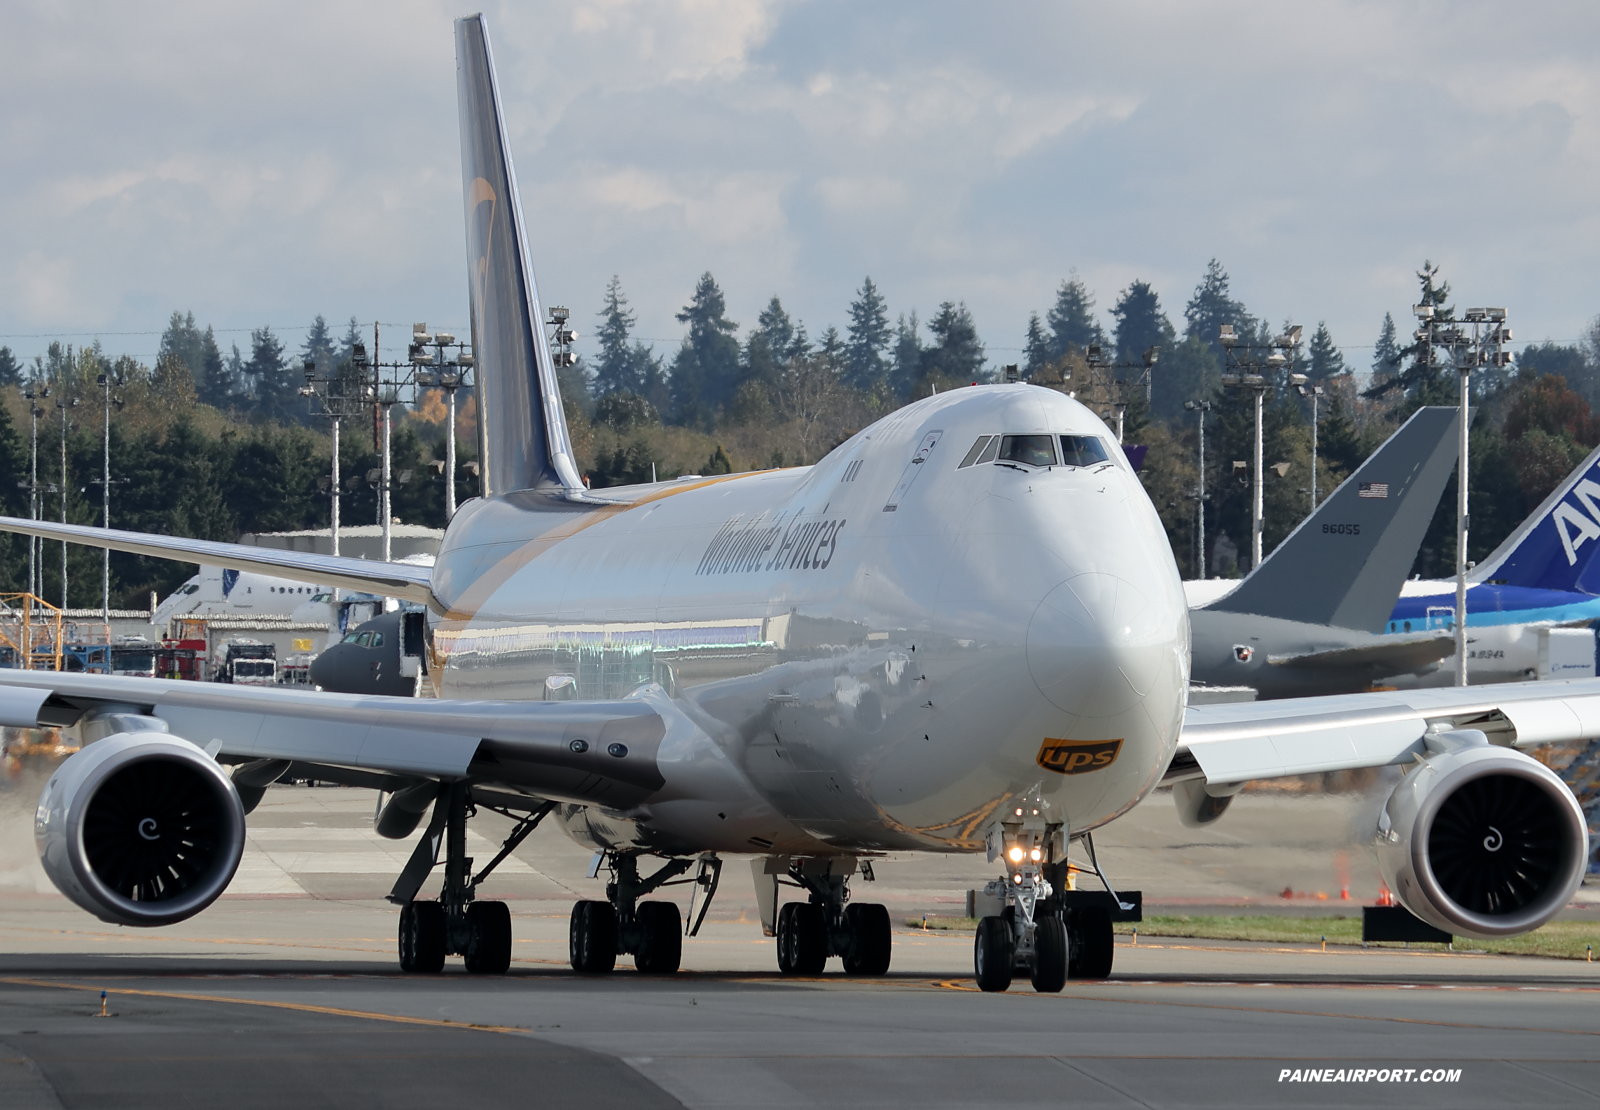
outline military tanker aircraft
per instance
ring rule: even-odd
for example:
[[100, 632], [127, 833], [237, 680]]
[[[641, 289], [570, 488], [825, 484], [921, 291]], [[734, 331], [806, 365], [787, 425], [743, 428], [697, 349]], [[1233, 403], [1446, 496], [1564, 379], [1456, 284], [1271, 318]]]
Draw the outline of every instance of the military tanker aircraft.
[[[979, 985], [997, 991], [1022, 971], [1040, 991], [1111, 971], [1111, 915], [1126, 904], [1110, 882], [1098, 905], [1063, 890], [1069, 846], [1104, 879], [1091, 836], [1167, 781], [1192, 820], [1205, 821], [1248, 779], [1393, 763], [1407, 768], [1377, 831], [1389, 883], [1411, 912], [1459, 935], [1489, 936], [1530, 930], [1563, 908], [1581, 877], [1588, 848], [1583, 816], [1567, 787], [1522, 750], [1537, 743], [1600, 735], [1600, 682], [1341, 696], [1187, 709], [1189, 612], [1158, 515], [1104, 424], [1074, 399], [1023, 383], [959, 389], [908, 404], [806, 467], [587, 491], [576, 469], [551, 361], [483, 18], [456, 22], [471, 316], [477, 361], [483, 496], [461, 507], [432, 569], [6, 518], [5, 530], [395, 596], [426, 605], [432, 699], [388, 698], [25, 671], [0, 672], [0, 725], [71, 728], [84, 744], [52, 776], [37, 807], [35, 835], [45, 869], [67, 897], [106, 922], [160, 926], [196, 915], [225, 890], [241, 858], [247, 814], [280, 777], [308, 776], [386, 791], [377, 830], [396, 838], [427, 828], [394, 887], [401, 968], [436, 973], [454, 953], [474, 972], [505, 972], [512, 954], [507, 906], [478, 896], [489, 874], [540, 819], [554, 819], [610, 872], [605, 899], [578, 902], [571, 917], [571, 964], [584, 972], [608, 972], [623, 953], [647, 974], [677, 969], [685, 927], [676, 902], [647, 897], [670, 881], [690, 882], [702, 915], [728, 857], [749, 858], [767, 915], [784, 880], [805, 891], [772, 916], [781, 971], [814, 975], [835, 955], [849, 974], [883, 975], [891, 961], [887, 912], [848, 895], [878, 853], [911, 850], [989, 854], [1006, 909], [982, 920], [974, 953]], [[522, 818], [495, 860], [478, 867], [466, 855], [467, 820], [485, 808]], [[442, 861], [440, 896], [418, 896]]]

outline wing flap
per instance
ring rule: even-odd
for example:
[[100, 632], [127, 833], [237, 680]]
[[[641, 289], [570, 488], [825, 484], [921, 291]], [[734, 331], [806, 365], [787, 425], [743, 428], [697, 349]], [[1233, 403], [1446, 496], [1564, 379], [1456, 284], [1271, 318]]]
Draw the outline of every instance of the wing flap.
[[6, 517], [0, 517], [0, 530], [110, 549], [146, 556], [268, 574], [310, 584], [331, 585], [426, 604], [435, 604], [431, 588], [431, 568], [252, 546]]

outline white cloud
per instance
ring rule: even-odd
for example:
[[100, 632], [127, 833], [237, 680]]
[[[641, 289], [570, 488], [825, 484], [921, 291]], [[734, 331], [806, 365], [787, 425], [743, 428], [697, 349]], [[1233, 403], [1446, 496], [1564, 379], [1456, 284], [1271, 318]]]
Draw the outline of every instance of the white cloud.
[[[991, 348], [1019, 346], [1028, 311], [1046, 308], [1056, 283], [1075, 266], [1108, 309], [1131, 278], [1152, 280], [1176, 317], [1210, 256], [1221, 258], [1251, 310], [1271, 319], [1327, 320], [1341, 343], [1370, 344], [1384, 311], [1405, 312], [1422, 258], [1439, 260], [1462, 298], [1511, 307], [1520, 335], [1571, 339], [1600, 306], [1592, 274], [1600, 233], [1589, 185], [1600, 173], [1600, 11], [1575, 3], [1522, 7], [1343, 1], [1319, 5], [1164, 0], [1113, 5], [1025, 0], [983, 12], [950, 1], [873, 5], [748, 0], [543, 0], [488, 9], [545, 297], [591, 312], [609, 275], [619, 273], [650, 338], [680, 334], [673, 316], [705, 269], [722, 281], [733, 316], [748, 324], [774, 292], [816, 332], [843, 321], [849, 295], [870, 272], [898, 312], [965, 298]], [[306, 2], [238, 9], [188, 1], [150, 6], [16, 3], [1, 9], [0, 133], [9, 155], [0, 190], [0, 333], [157, 330], [174, 307], [226, 328], [347, 317], [463, 321], [463, 282], [451, 7], [431, 0]]]

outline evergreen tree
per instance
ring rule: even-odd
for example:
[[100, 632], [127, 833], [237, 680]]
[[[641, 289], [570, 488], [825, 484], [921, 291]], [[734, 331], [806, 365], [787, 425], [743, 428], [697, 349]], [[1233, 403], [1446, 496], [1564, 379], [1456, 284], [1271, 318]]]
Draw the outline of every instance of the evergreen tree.
[[[1458, 401], [1454, 370], [1449, 368], [1449, 353], [1433, 346], [1421, 338], [1399, 351], [1400, 361], [1411, 360], [1398, 374], [1386, 381], [1377, 382], [1364, 393], [1368, 397], [1380, 397], [1399, 390], [1410, 403], [1394, 414], [1398, 417], [1408, 416], [1417, 407], [1433, 404], [1450, 405]], [[1419, 304], [1433, 307], [1432, 321], [1436, 326], [1454, 323], [1453, 308], [1447, 304], [1450, 293], [1449, 284], [1439, 279], [1440, 268], [1426, 260], [1424, 266], [1417, 274], [1421, 288]]]
[[917, 312], [913, 309], [909, 316], [902, 314], [898, 317], [893, 354], [893, 375], [892, 386], [895, 393], [901, 396], [910, 396], [920, 375], [922, 355], [924, 349]]
[[818, 345], [815, 357], [822, 368], [836, 377], [842, 376], [848, 372], [850, 353], [849, 345], [840, 335], [836, 327], [829, 325]]
[[1075, 274], [1059, 285], [1054, 304], [1045, 317], [1050, 330], [1048, 362], [1058, 360], [1074, 350], [1082, 351], [1091, 344], [1104, 344], [1104, 331], [1094, 317], [1094, 298], [1081, 279]]
[[0, 387], [15, 386], [20, 385], [23, 379], [21, 364], [15, 358], [11, 349], [6, 346], [0, 346]]
[[324, 317], [318, 314], [308, 332], [300, 354], [301, 365], [306, 361], [312, 361], [321, 371], [333, 368], [335, 349], [332, 334]]
[[1051, 362], [1050, 340], [1045, 331], [1037, 311], [1030, 315], [1025, 341], [1024, 377], [1030, 379]]
[[1318, 435], [1318, 454], [1340, 481], [1366, 460], [1367, 452], [1363, 446], [1360, 434], [1348, 416], [1342, 397], [1335, 391], [1323, 402]]
[[284, 361], [284, 347], [268, 326], [251, 332], [252, 354], [242, 368], [251, 388], [252, 412], [260, 419], [283, 423], [297, 419], [303, 406], [297, 394], [298, 384]]
[[1148, 283], [1136, 280], [1121, 294], [1111, 313], [1115, 320], [1115, 343], [1118, 361], [1142, 366], [1142, 353], [1151, 346], [1160, 346], [1165, 350], [1172, 348], [1175, 334], [1173, 327], [1161, 308], [1158, 295]]
[[679, 423], [710, 427], [718, 410], [730, 401], [741, 382], [739, 345], [734, 336], [738, 325], [727, 318], [724, 295], [708, 271], [699, 280], [690, 303], [676, 315], [677, 320], [688, 325], [689, 331], [675, 359], [670, 382], [674, 415]]
[[964, 302], [958, 304], [945, 300], [928, 324], [934, 343], [922, 352], [922, 377], [941, 376], [962, 381], [981, 381], [984, 377], [985, 353], [970, 312]]
[[1373, 384], [1380, 384], [1387, 381], [1397, 373], [1401, 361], [1400, 349], [1397, 343], [1397, 330], [1392, 314], [1386, 312], [1380, 334], [1374, 348], [1374, 354], [1371, 370]]
[[348, 321], [345, 333], [341, 338], [336, 356], [336, 363], [340, 364], [350, 361], [353, 355], [353, 349], [356, 344], [364, 342], [364, 333], [356, 318], [352, 316]]
[[595, 367], [595, 392], [601, 396], [616, 392], [638, 393], [643, 387], [630, 339], [636, 319], [621, 288], [619, 276], [613, 275], [607, 286], [602, 309], [599, 314], [601, 322], [597, 335], [600, 351]]
[[845, 381], [851, 386], [865, 391], [885, 375], [888, 367], [883, 354], [888, 348], [892, 334], [886, 310], [886, 302], [869, 276], [865, 278], [856, 298], [849, 306], [848, 341], [845, 346]]
[[1185, 419], [1183, 406], [1186, 401], [1211, 399], [1220, 387], [1221, 363], [1211, 347], [1197, 339], [1187, 338], [1170, 346], [1163, 346], [1160, 358], [1152, 374], [1152, 411], [1158, 419], [1173, 421]]
[[1230, 277], [1214, 257], [1185, 307], [1186, 335], [1208, 345], [1221, 363], [1226, 361], [1219, 340], [1221, 324], [1232, 324], [1237, 334], [1247, 342], [1254, 340], [1262, 325], [1246, 311], [1242, 303], [1230, 297]]
[[1307, 373], [1312, 380], [1321, 381], [1347, 372], [1342, 355], [1332, 339], [1325, 322], [1320, 322], [1309, 346], [1310, 366]]
[[777, 383], [797, 333], [796, 325], [775, 294], [758, 317], [758, 324], [747, 339], [744, 355], [746, 381], [762, 383], [768, 389]]

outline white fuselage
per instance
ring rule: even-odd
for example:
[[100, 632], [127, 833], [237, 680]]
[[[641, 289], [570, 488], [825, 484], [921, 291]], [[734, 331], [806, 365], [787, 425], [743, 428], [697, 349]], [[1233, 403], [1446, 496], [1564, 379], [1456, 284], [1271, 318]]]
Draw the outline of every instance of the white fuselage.
[[1115, 440], [1087, 408], [1056, 392], [1023, 385], [961, 389], [905, 407], [854, 437], [814, 467], [632, 488], [617, 507], [555, 505], [534, 493], [465, 504], [443, 542], [433, 588], [448, 611], [432, 624], [433, 675], [443, 698], [537, 698], [572, 677], [579, 700], [657, 697], [679, 718], [657, 756], [665, 787], [628, 813], [575, 809], [568, 831], [602, 847], [628, 842], [735, 851], [802, 852], [900, 848], [976, 850], [1002, 805], [1037, 788], [1075, 832], [1125, 813], [1153, 786], [1175, 750], [1188, 680], [1188, 624], [1181, 584], [1156, 512], [1121, 454], [1094, 466], [960, 465], [980, 435], [1080, 433]]

